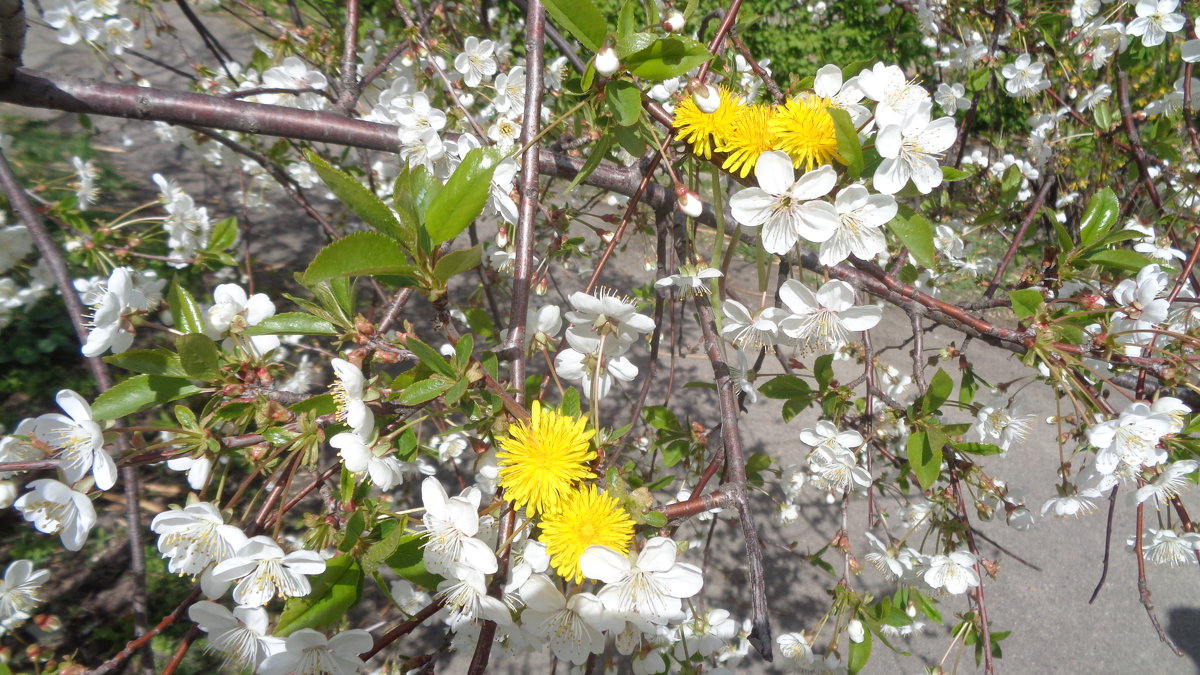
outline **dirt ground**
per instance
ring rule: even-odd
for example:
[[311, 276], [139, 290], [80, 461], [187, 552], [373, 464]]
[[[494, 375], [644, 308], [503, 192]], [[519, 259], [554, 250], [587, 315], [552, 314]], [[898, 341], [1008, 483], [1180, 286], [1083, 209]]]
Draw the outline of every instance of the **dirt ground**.
[[[986, 582], [988, 610], [994, 630], [1015, 632], [1002, 643], [1004, 658], [996, 662], [1000, 673], [1195, 673], [1200, 663], [1200, 590], [1194, 567], [1175, 569], [1151, 567], [1149, 573], [1154, 602], [1164, 628], [1187, 654], [1176, 658], [1157, 638], [1137, 597], [1135, 557], [1126, 551], [1125, 539], [1133, 530], [1133, 510], [1121, 494], [1118, 501], [1107, 584], [1093, 605], [1086, 602], [1099, 577], [1104, 543], [1104, 517], [1102, 511], [1080, 520], [1041, 519], [1028, 532], [1018, 532], [1000, 523], [979, 523], [980, 531], [996, 544], [980, 542], [984, 556], [997, 562], [1001, 577]], [[828, 602], [823, 590], [834, 579], [803, 561], [806, 554], [823, 547], [840, 527], [838, 507], [827, 505], [823, 494], [809, 490], [799, 521], [784, 528], [775, 521], [770, 497], [755, 495], [764, 540], [773, 628], [776, 634], [814, 628]], [[117, 150], [110, 158], [128, 178], [149, 185], [148, 176], [157, 171], [177, 180], [192, 194], [233, 195], [237, 182], [236, 171], [221, 171], [194, 161], [185, 150], [165, 145], [143, 124], [95, 118], [101, 141]], [[1001, 458], [984, 458], [991, 474], [1024, 491], [1035, 515], [1045, 499], [1053, 496], [1058, 453], [1054, 429], [1040, 420], [1026, 445]], [[713, 537], [720, 542], [707, 568], [705, 598], [741, 618], [749, 616], [740, 535], [735, 521], [720, 520]], [[304, 264], [303, 255], [321, 240], [315, 228], [286, 208], [269, 217], [252, 215], [251, 250], [258, 259], [277, 266]], [[767, 452], [785, 466], [803, 462], [804, 450], [797, 440], [798, 430], [816, 421], [810, 414], [782, 424], [778, 401], [760, 400], [741, 421], [748, 452]], [[974, 670], [972, 654], [952, 649], [947, 627], [931, 626], [920, 636], [894, 643], [914, 656], [902, 656], [877, 643], [867, 673], [917, 673], [921, 666], [937, 664], [949, 650], [946, 667], [957, 664], [963, 673]], [[26, 67], [86, 77], [110, 77], [81, 48], [65, 49], [36, 26], [29, 31]], [[896, 348], [912, 336], [905, 316], [890, 311], [872, 335], [889, 362], [905, 372], [911, 368], [906, 346]], [[975, 342], [969, 358], [983, 376], [996, 382], [1011, 379], [1019, 370], [1012, 354]], [[678, 388], [673, 404], [703, 420], [714, 419], [715, 396], [707, 390]], [[252, 44], [246, 29], [209, 16], [204, 17], [236, 55], [245, 54]], [[713, 381], [707, 361], [694, 357], [680, 358], [677, 386], [690, 380]], [[1056, 403], [1048, 388], [1036, 384], [1023, 391], [1042, 419], [1054, 412]], [[518, 663], [494, 662], [496, 672], [547, 672], [547, 657], [538, 655]], [[74, 124], [70, 116], [3, 106], [0, 114], [33, 116], [66, 125]], [[882, 594], [893, 590], [867, 565], [854, 583]], [[939, 327], [924, 338], [927, 347], [962, 341], [960, 336]], [[737, 669], [739, 673], [780, 672], [751, 654]], [[940, 608], [950, 624], [954, 614], [968, 609], [965, 599], [947, 597]], [[851, 530], [863, 530], [866, 505], [859, 499], [851, 512]], [[160, 68], [146, 63], [145, 73], [153, 82], [166, 84], [173, 79]], [[228, 201], [208, 204], [217, 217], [242, 214]], [[618, 268], [606, 282], [618, 289], [635, 270]], [[155, 53], [175, 66], [185, 64], [181, 53]], [[455, 656], [442, 672], [461, 672], [466, 660]], [[857, 538], [851, 543], [861, 558], [867, 543]], [[194, 57], [205, 60], [200, 46], [188, 43]], [[695, 345], [699, 336], [687, 334], [684, 341]], [[882, 507], [895, 509], [896, 504], [885, 499]], [[958, 373], [952, 362], [946, 364], [947, 372]], [[667, 377], [664, 359], [658, 377]], [[683, 534], [706, 536], [706, 529]]]

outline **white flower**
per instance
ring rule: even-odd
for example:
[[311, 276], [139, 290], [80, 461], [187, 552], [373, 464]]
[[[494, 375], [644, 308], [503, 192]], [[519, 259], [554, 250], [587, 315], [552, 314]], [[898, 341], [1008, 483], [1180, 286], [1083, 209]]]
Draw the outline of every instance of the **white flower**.
[[970, 551], [960, 550], [947, 555], [936, 555], [931, 557], [928, 562], [928, 568], [924, 574], [924, 580], [931, 587], [935, 589], [944, 588], [946, 592], [956, 595], [966, 593], [969, 589], [979, 585], [979, 578], [974, 569], [975, 557]]
[[738, 622], [732, 618], [726, 609], [713, 609], [703, 615], [693, 615], [681, 625], [681, 639], [675, 644], [675, 656], [683, 661], [696, 653], [706, 657], [711, 655], [723, 646], [725, 642], [736, 637], [738, 632]]
[[3, 580], [0, 584], [0, 636], [28, 620], [32, 612], [42, 600], [37, 595], [40, 588], [50, 577], [49, 570], [35, 570], [31, 561], [22, 559], [11, 562], [5, 572]]
[[818, 198], [829, 193], [838, 179], [832, 167], [825, 165], [796, 179], [791, 159], [782, 151], [770, 151], [762, 153], [755, 166], [755, 174], [760, 187], [743, 189], [730, 198], [730, 209], [735, 220], [746, 227], [762, 227], [762, 239], [765, 250], [780, 255], [788, 253], [801, 237], [811, 242], [822, 242], [830, 238], [839, 227], [840, 221], [835, 206]]
[[856, 463], [856, 458], [853, 452], [841, 449], [837, 446], [822, 445], [816, 448], [807, 458], [814, 477], [814, 484], [831, 491], [840, 492], [850, 489], [852, 484], [862, 488], [869, 487], [871, 483], [870, 474]]
[[955, 114], [959, 110], [965, 110], [970, 107], [971, 101], [965, 95], [965, 89], [963, 85], [958, 83], [949, 84], [945, 83], [940, 83], [933, 96], [933, 100], [938, 103], [946, 114], [951, 115]]
[[58, 31], [58, 39], [62, 44], [71, 45], [78, 43], [81, 38], [87, 41], [94, 41], [98, 39], [101, 31], [90, 21], [97, 16], [94, 6], [88, 2], [72, 2], [68, 0], [62, 4], [45, 12], [44, 18], [47, 23]]
[[475, 536], [480, 533], [478, 509], [482, 494], [476, 488], [466, 488], [460, 496], [450, 498], [440, 483], [434, 477], [428, 477], [422, 483], [422, 498], [425, 509], [425, 515], [422, 521], [425, 528], [423, 535], [426, 539], [423, 555], [426, 567], [431, 572], [449, 577], [459, 567], [469, 567], [483, 574], [491, 574], [497, 571], [496, 555], [488, 545]]
[[0, 273], [6, 272], [15, 264], [32, 252], [34, 247], [32, 236], [24, 225], [13, 225], [0, 228]]
[[1127, 31], [1129, 35], [1141, 37], [1143, 46], [1152, 47], [1163, 43], [1168, 33], [1172, 33], [1182, 30], [1185, 24], [1185, 20], [1183, 16], [1174, 12], [1178, 5], [1178, 0], [1139, 0], [1134, 8], [1137, 17], [1128, 24]]
[[1093, 501], [1102, 497], [1096, 489], [1090, 489], [1079, 490], [1076, 494], [1064, 495], [1048, 499], [1044, 504], [1041, 510], [1041, 515], [1045, 517], [1049, 511], [1055, 516], [1060, 518], [1092, 514], [1096, 507]]
[[91, 357], [99, 356], [109, 349], [114, 353], [121, 353], [127, 350], [132, 343], [134, 336], [132, 328], [124, 317], [132, 312], [146, 308], [146, 299], [143, 293], [135, 288], [128, 268], [121, 267], [114, 269], [105, 285], [105, 289], [98, 302], [92, 306], [92, 318], [87, 339], [81, 350], [84, 356]]
[[107, 52], [114, 55], [122, 55], [125, 49], [133, 46], [133, 32], [135, 25], [131, 19], [124, 17], [105, 20], [103, 28], [103, 34]]
[[875, 111], [875, 118], [879, 127], [899, 123], [905, 116], [908, 110], [923, 102], [929, 102], [929, 94], [919, 85], [909, 80], [898, 66], [886, 66], [881, 62], [875, 64], [872, 68], [861, 71], [857, 78], [857, 85], [868, 98], [878, 102]]
[[406, 469], [403, 463], [396, 457], [390, 454], [379, 456], [373, 451], [369, 438], [374, 429], [368, 428], [366, 438], [353, 431], [336, 434], [328, 441], [331, 446], [338, 449], [347, 471], [360, 476], [365, 473], [370, 476], [372, 483], [381, 490], [388, 491], [403, 482]]
[[326, 568], [325, 560], [316, 551], [300, 550], [285, 554], [282, 548], [269, 537], [260, 535], [250, 538], [233, 557], [217, 564], [213, 571], [215, 581], [230, 583], [239, 580], [232, 597], [241, 606], [263, 606], [277, 595], [284, 597], [304, 597], [312, 591], [306, 576], [321, 574]]
[[194, 575], [203, 573], [202, 586], [208, 597], [220, 597], [229, 586], [214, 582], [211, 575], [213, 563], [219, 563], [229, 559], [247, 543], [248, 539], [240, 528], [225, 524], [220, 512], [215, 505], [207, 502], [197, 502], [180, 509], [172, 509], [158, 514], [151, 522], [151, 530], [159, 535], [157, 546], [162, 556], [170, 558], [168, 568], [169, 573]]
[[896, 554], [895, 550], [887, 546], [870, 532], [863, 532], [872, 550], [864, 556], [887, 580], [891, 581], [899, 578], [905, 574], [906, 569]]
[[23, 518], [32, 523], [37, 530], [47, 534], [59, 534], [64, 547], [71, 551], [77, 551], [81, 549], [96, 521], [96, 511], [87, 495], [73, 490], [61, 482], [50, 479], [38, 479], [27, 484], [31, 490], [16, 500], [14, 507], [21, 511]]
[[512, 616], [510, 610], [498, 599], [488, 595], [484, 573], [469, 565], [456, 564], [451, 571], [449, 577], [438, 585], [438, 597], [442, 599], [444, 606], [448, 611], [447, 623], [456, 631], [466, 624], [472, 623], [479, 619], [490, 620], [502, 626], [512, 625]]
[[871, 260], [886, 250], [886, 240], [880, 228], [894, 218], [898, 209], [895, 198], [889, 194], [871, 195], [864, 185], [854, 183], [838, 192], [834, 205], [840, 222], [831, 237], [820, 244], [819, 259], [821, 264], [831, 266], [846, 260], [851, 253], [860, 260]]
[[749, 347], [754, 349], [775, 344], [779, 335], [779, 322], [786, 316], [786, 312], [778, 308], [770, 307], [762, 309], [755, 315], [751, 315], [748, 309], [739, 302], [729, 299], [722, 302], [722, 309], [725, 320], [721, 331], [724, 338], [739, 349]]
[[585, 663], [590, 655], [603, 653], [605, 641], [603, 631], [613, 626], [613, 620], [598, 597], [590, 593], [576, 593], [568, 600], [544, 574], [533, 575], [521, 588], [520, 595], [527, 606], [522, 615], [522, 625], [535, 636], [548, 640], [550, 648], [557, 658], [579, 665]]
[[1137, 503], [1142, 503], [1154, 497], [1158, 505], [1163, 506], [1178, 495], [1183, 487], [1192, 484], [1191, 480], [1186, 477], [1200, 468], [1200, 462], [1193, 460], [1182, 460], [1170, 464], [1157, 476], [1153, 480], [1137, 490], [1134, 497]]
[[637, 308], [633, 300], [618, 296], [613, 290], [602, 288], [591, 294], [575, 292], [568, 298], [574, 310], [566, 313], [565, 318], [572, 324], [568, 330], [568, 339], [574, 348], [583, 352], [599, 351], [602, 336], [606, 337], [604, 350], [606, 354], [623, 352], [642, 335], [654, 331], [654, 319], [636, 312]]
[[844, 82], [841, 69], [835, 65], [827, 64], [819, 69], [814, 77], [813, 88], [814, 93], [826, 101], [832, 107], [845, 110], [849, 115], [854, 125], [859, 128], [870, 116], [870, 111], [859, 103], [864, 96], [864, 92], [859, 86], [859, 78], [856, 77]]
[[492, 103], [497, 112], [505, 113], [510, 109], [519, 111], [524, 107], [526, 75], [524, 66], [513, 67], [509, 72], [497, 75], [493, 84], [497, 94]]
[[[599, 399], [604, 399], [615, 381], [630, 382], [637, 378], [639, 370], [626, 356], [602, 356], [597, 353], [582, 351], [572, 347], [560, 351], [555, 360], [555, 370], [560, 377], [572, 382], [579, 382], [584, 396], [590, 398], [594, 395]], [[599, 378], [594, 388], [592, 383], [598, 370]], [[567, 332], [568, 341], [572, 341], [574, 337], [573, 333]], [[610, 351], [606, 345], [605, 352]]]
[[[1182, 565], [1191, 565], [1197, 563], [1196, 551], [1200, 550], [1200, 534], [1194, 532], [1177, 535], [1173, 530], [1149, 528], [1143, 537], [1142, 545], [1146, 558], [1157, 564], [1163, 564], [1175, 567]], [[1128, 548], [1132, 551], [1136, 544], [1136, 536], [1131, 536], [1127, 541]]]
[[337, 404], [337, 419], [346, 423], [361, 437], [374, 428], [374, 416], [363, 400], [364, 377], [362, 371], [349, 362], [339, 358], [333, 358], [331, 364], [337, 378], [331, 386], [331, 392]]
[[780, 322], [780, 330], [800, 344], [805, 349], [833, 350], [847, 342], [847, 331], [864, 331], [874, 327], [881, 320], [882, 310], [874, 305], [854, 306], [854, 291], [850, 285], [840, 280], [827, 281], [815, 294], [807, 287], [798, 281], [790, 279], [782, 283], [778, 294], [791, 313]]
[[232, 611], [221, 605], [208, 601], [200, 601], [188, 608], [188, 615], [207, 636], [207, 650], [221, 652], [224, 656], [223, 666], [241, 669], [253, 669], [267, 657], [282, 651], [285, 640], [267, 635], [268, 617], [266, 610], [260, 607], [238, 607]]
[[1024, 411], [1022, 402], [1010, 403], [1008, 397], [997, 393], [986, 405], [981, 407], [976, 416], [978, 421], [969, 430], [968, 437], [987, 443], [994, 443], [1006, 452], [1015, 444], [1023, 446], [1029, 434], [1035, 415]]
[[431, 602], [432, 598], [429, 593], [421, 589], [411, 582], [405, 579], [399, 579], [391, 582], [390, 589], [392, 598], [402, 611], [411, 616]]
[[710, 293], [708, 279], [719, 278], [724, 275], [719, 270], [709, 267], [701, 267], [689, 265], [681, 265], [677, 274], [672, 275], [656, 280], [654, 285], [659, 288], [675, 287], [680, 289], [681, 296], [692, 295], [706, 295]]
[[480, 40], [474, 36], [468, 36], [464, 42], [464, 51], [455, 57], [454, 66], [457, 71], [462, 74], [464, 83], [469, 87], [476, 87], [485, 79], [490, 78], [497, 70], [497, 64], [494, 58], [495, 44], [492, 40]]
[[[33, 419], [25, 419], [20, 421], [13, 434], [0, 438], [0, 463], [35, 461], [45, 459], [47, 442], [36, 437], [35, 432], [37, 421]], [[0, 471], [0, 479], [7, 479], [24, 472], [16, 471]]]
[[375, 642], [368, 632], [356, 629], [344, 631], [330, 638], [312, 629], [305, 628], [297, 631], [288, 636], [282, 651], [271, 655], [263, 661], [258, 670], [258, 675], [347, 675], [360, 672], [364, 664], [359, 655], [370, 650]]
[[1181, 46], [1181, 57], [1184, 62], [1189, 63], [1200, 62], [1200, 23], [1194, 27], [1193, 34], [1197, 39], [1185, 41]]
[[788, 664], [804, 671], [814, 668], [818, 661], [807, 638], [801, 633], [792, 633], [781, 634], [776, 638], [776, 642], [780, 649], [782, 656], [786, 659]]
[[1132, 468], [1153, 466], [1167, 461], [1167, 452], [1158, 446], [1161, 437], [1172, 432], [1172, 419], [1166, 414], [1153, 412], [1149, 406], [1142, 402], [1136, 402], [1129, 405], [1118, 418], [1094, 425], [1088, 431], [1088, 442], [1098, 450], [1094, 467], [1102, 474], [1114, 474], [1122, 463]]
[[953, 118], [946, 117], [930, 122], [932, 104], [926, 101], [909, 108], [896, 123], [883, 126], [877, 135], [876, 146], [883, 160], [874, 174], [874, 187], [884, 194], [896, 194], [910, 179], [922, 194], [927, 194], [943, 182], [943, 175], [936, 159], [954, 143], [957, 133]]
[[692, 597], [701, 590], [704, 576], [699, 568], [691, 564], [676, 562], [677, 544], [667, 537], [654, 537], [649, 540], [638, 554], [632, 554], [632, 559], [604, 546], [591, 546], [580, 557], [580, 567], [586, 577], [602, 581], [606, 584], [596, 595], [610, 611], [634, 614], [656, 624], [662, 625], [675, 618], [682, 618], [682, 599]]
[[109, 490], [116, 483], [117, 471], [115, 463], [103, 446], [104, 442], [100, 425], [93, 421], [90, 406], [79, 394], [70, 390], [60, 390], [56, 396], [56, 401], [67, 415], [53, 413], [41, 415], [36, 419], [33, 435], [59, 451], [56, 455], [68, 481], [73, 484], [89, 473], [94, 474], [96, 486], [102, 490]]
[[1045, 65], [1038, 61], [1034, 61], [1029, 54], [1021, 54], [1013, 63], [1007, 64], [1001, 69], [1002, 76], [1006, 79], [1005, 88], [1009, 95], [1019, 97], [1028, 97], [1050, 87], [1050, 81], [1043, 77]]
[[[260, 293], [248, 297], [246, 291], [238, 285], [233, 283], [218, 285], [214, 291], [214, 304], [208, 311], [207, 315], [209, 326], [212, 330], [209, 336], [215, 338], [226, 333], [239, 333], [249, 327], [255, 326], [276, 313], [275, 305], [266, 294]], [[253, 355], [263, 356], [280, 345], [280, 337], [273, 335], [248, 336]], [[223, 348], [230, 351], [237, 345], [245, 345], [244, 338], [239, 341], [232, 336], [224, 341]]]
[[187, 472], [187, 483], [194, 490], [201, 490], [206, 483], [212, 469], [212, 459], [206, 456], [192, 457], [177, 457], [167, 460], [166, 464], [169, 470]]

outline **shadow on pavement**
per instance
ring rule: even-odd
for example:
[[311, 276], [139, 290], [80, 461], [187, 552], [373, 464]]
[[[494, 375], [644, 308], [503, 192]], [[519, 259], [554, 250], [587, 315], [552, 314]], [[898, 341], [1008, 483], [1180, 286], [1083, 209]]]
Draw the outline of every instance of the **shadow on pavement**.
[[1200, 674], [1200, 608], [1188, 607], [1173, 608], [1168, 612], [1165, 630], [1169, 636], [1187, 657], [1191, 659], [1196, 668], [1196, 672]]

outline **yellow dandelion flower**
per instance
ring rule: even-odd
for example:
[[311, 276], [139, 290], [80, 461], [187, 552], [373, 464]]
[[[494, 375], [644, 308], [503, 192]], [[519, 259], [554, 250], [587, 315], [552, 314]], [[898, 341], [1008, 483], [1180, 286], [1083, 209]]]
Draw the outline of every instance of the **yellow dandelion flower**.
[[538, 540], [546, 545], [551, 565], [562, 578], [574, 583], [580, 583], [583, 577], [579, 562], [582, 555], [591, 545], [604, 545], [623, 554], [627, 553], [633, 536], [634, 524], [628, 513], [619, 504], [616, 498], [601, 492], [593, 484], [575, 491], [564, 498], [558, 511], [543, 515], [540, 526], [542, 533]]
[[775, 149], [775, 140], [770, 128], [770, 122], [775, 113], [775, 109], [766, 105], [757, 104], [740, 107], [727, 138], [716, 147], [717, 151], [729, 154], [722, 165], [722, 169], [746, 177], [753, 169], [761, 153]]
[[700, 110], [691, 96], [685, 96], [676, 108], [673, 125], [677, 130], [676, 140], [682, 140], [692, 145], [694, 152], [705, 159], [711, 158], [713, 148], [724, 142], [732, 128], [732, 124], [743, 104], [742, 100], [724, 87], [718, 87], [720, 104], [714, 113], [705, 113]]
[[587, 464], [597, 456], [588, 443], [595, 431], [586, 429], [586, 420], [562, 415], [552, 410], [544, 410], [538, 400], [532, 403], [532, 418], [529, 423], [519, 422], [509, 426], [509, 438], [501, 438], [498, 442], [503, 451], [497, 454], [499, 470], [499, 485], [505, 489], [505, 498], [518, 507], [525, 507], [531, 516], [557, 509], [561, 500], [573, 490], [578, 482], [596, 477]]
[[769, 124], [770, 131], [775, 135], [777, 149], [786, 152], [792, 159], [795, 167], [810, 171], [835, 159], [844, 164], [844, 160], [837, 152], [837, 140], [834, 122], [828, 110], [828, 102], [814, 94], [802, 94], [777, 109]]

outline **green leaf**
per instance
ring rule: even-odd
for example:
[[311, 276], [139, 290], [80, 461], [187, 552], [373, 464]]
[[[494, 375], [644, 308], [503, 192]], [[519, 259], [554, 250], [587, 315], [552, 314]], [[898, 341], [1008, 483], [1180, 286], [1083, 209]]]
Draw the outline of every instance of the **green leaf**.
[[952, 378], [943, 370], [939, 368], [930, 381], [922, 400], [922, 410], [927, 414], [937, 411], [940, 407], [949, 397], [953, 389], [954, 384]]
[[1023, 181], [1023, 175], [1019, 167], [1015, 164], [1008, 167], [1002, 176], [1000, 202], [1002, 204], [1009, 204], [1014, 201]]
[[846, 111], [838, 108], [827, 108], [833, 120], [836, 132], [838, 153], [842, 159], [846, 161], [847, 171], [851, 179], [856, 179], [862, 174], [864, 163], [862, 150], [857, 131], [851, 119]]
[[644, 518], [644, 522], [652, 527], [660, 528], [667, 526], [668, 520], [663, 513], [655, 511], [650, 511], [645, 514]]
[[474, 350], [474, 339], [470, 333], [461, 336], [458, 342], [455, 346], [455, 354], [453, 360], [453, 368], [456, 373], [460, 373], [464, 372], [469, 362]]
[[996, 445], [987, 443], [969, 442], [951, 442], [952, 447], [956, 450], [965, 453], [983, 456], [996, 455], [1003, 453], [1003, 449]]
[[434, 245], [450, 240], [467, 228], [482, 211], [488, 198], [492, 176], [502, 157], [496, 150], [476, 148], [471, 150], [455, 170], [441, 191], [434, 197], [425, 214], [425, 227]]
[[316, 416], [332, 414], [336, 411], [337, 407], [336, 401], [331, 394], [327, 393], [308, 398], [298, 403], [288, 406], [288, 409], [297, 414], [310, 413]]
[[641, 92], [633, 83], [625, 80], [609, 80], [605, 86], [606, 103], [616, 122], [622, 126], [631, 126], [637, 123], [641, 118], [642, 109], [641, 104]]
[[336, 335], [338, 331], [332, 323], [304, 312], [289, 312], [266, 318], [258, 324], [245, 330], [243, 334], [251, 336], [276, 334], [285, 335]]
[[454, 250], [447, 253], [436, 261], [434, 269], [434, 276], [444, 282], [456, 275], [473, 269], [481, 263], [482, 257], [482, 244], [477, 244], [467, 249]]
[[364, 531], [366, 522], [363, 511], [356, 509], [347, 522], [343, 532], [342, 539], [338, 546], [338, 550], [344, 553], [350, 552], [358, 541]]
[[599, 51], [608, 33], [608, 27], [603, 15], [591, 0], [545, 0], [544, 7], [555, 23], [570, 33], [586, 47], [594, 52]]
[[606, 133], [590, 147], [588, 157], [579, 171], [572, 179], [563, 192], [568, 193], [591, 175], [607, 155], [615, 139], [613, 133]]
[[833, 379], [834, 374], [832, 367], [833, 358], [831, 354], [826, 354], [816, 359], [812, 367], [813, 373], [817, 381], [818, 386], [818, 390], [824, 391], [828, 388]]
[[624, 38], [637, 30], [635, 13], [636, 7], [636, 3], [632, 0], [625, 0], [621, 7], [618, 17], [617, 26], [617, 33], [620, 38]]
[[414, 337], [409, 337], [406, 342], [407, 348], [411, 351], [425, 364], [433, 371], [448, 377], [454, 377], [456, 374], [454, 370], [441, 354], [425, 343]]
[[943, 177], [943, 182], [955, 182], [963, 180], [973, 175], [973, 172], [961, 170], [953, 167], [943, 166], [941, 169]]
[[[940, 475], [943, 458], [944, 436], [941, 432], [928, 432], [919, 431], [911, 434], [906, 444], [906, 449], [910, 466], [923, 489], [929, 490]], [[940, 436], [941, 442], [938, 442]]]
[[868, 662], [870, 657], [872, 646], [872, 635], [870, 630], [864, 630], [864, 636], [862, 642], [857, 643], [850, 641], [849, 646], [847, 663], [848, 673], [854, 675], [862, 670]]
[[375, 230], [410, 246], [415, 243], [411, 241], [411, 234], [406, 232], [387, 205], [370, 190], [348, 174], [330, 165], [322, 158], [311, 150], [306, 150], [305, 155], [327, 187], [360, 218]]
[[770, 398], [781, 399], [789, 399], [810, 394], [812, 390], [806, 381], [794, 375], [781, 375], [775, 377], [759, 386], [759, 393]]
[[93, 418], [102, 420], [117, 419], [152, 406], [164, 404], [199, 392], [200, 388], [193, 385], [188, 378], [147, 374], [132, 377], [119, 383], [111, 389], [101, 394], [92, 405]]
[[164, 349], [154, 349], [152, 350], [132, 350], [121, 353], [103, 357], [104, 362], [135, 372], [140, 373], [162, 375], [183, 376], [187, 374], [183, 367], [177, 354]]
[[273, 632], [276, 636], [285, 637], [296, 631], [306, 628], [329, 626], [340, 621], [349, 609], [357, 604], [362, 596], [363, 586], [363, 576], [361, 564], [352, 556], [342, 555], [327, 560], [325, 572], [308, 579], [312, 589], [308, 595], [288, 600]]
[[394, 520], [385, 521], [381, 526], [381, 530], [388, 529], [382, 539], [371, 546], [361, 560], [365, 572], [372, 574], [390, 557], [394, 555], [405, 534], [403, 524], [405, 520], [401, 519], [400, 523]]
[[1035, 314], [1044, 303], [1044, 298], [1039, 290], [1033, 289], [1021, 289], [1008, 292], [1014, 313], [1018, 318], [1023, 319]]
[[1086, 246], [1103, 237], [1117, 222], [1119, 215], [1119, 204], [1116, 196], [1112, 189], [1107, 187], [1102, 189], [1089, 201], [1081, 221], [1080, 238], [1082, 243]]
[[[398, 175], [393, 185], [393, 205], [405, 232], [405, 241], [417, 239], [417, 233], [423, 230], [426, 210], [433, 199], [442, 188], [441, 184], [424, 166], [412, 167], [405, 166]], [[409, 250], [416, 250], [416, 246]]]
[[617, 41], [615, 49], [619, 57], [623, 59], [652, 45], [657, 38], [657, 36], [651, 33], [641, 32], [634, 32], [626, 35], [622, 35]]
[[708, 61], [712, 56], [705, 46], [688, 38], [670, 37], [657, 40], [648, 47], [630, 55], [625, 59], [625, 64], [633, 74], [644, 79], [655, 81], [665, 80], [685, 74], [690, 70]]
[[178, 279], [174, 279], [168, 292], [168, 304], [176, 329], [184, 333], [203, 333], [205, 325], [203, 312], [193, 296], [184, 288], [178, 284]]
[[1117, 249], [1119, 250], [1103, 250], [1084, 256], [1083, 260], [1090, 263], [1117, 270], [1132, 272], [1136, 272], [1152, 261], [1143, 255], [1129, 250]]
[[647, 146], [646, 141], [639, 132], [639, 127], [634, 126], [628, 127], [615, 126], [612, 131], [613, 136], [620, 147], [635, 156], [640, 156], [644, 153]]
[[963, 370], [959, 391], [958, 401], [962, 404], [966, 405], [972, 402], [979, 387], [977, 380], [972, 369], [969, 367]]
[[559, 414], [570, 417], [576, 417], [580, 416], [581, 406], [580, 392], [573, 387], [568, 387], [563, 394], [561, 403], [559, 407]]
[[436, 377], [416, 382], [405, 388], [397, 400], [398, 404], [411, 406], [429, 401], [444, 393], [454, 384], [454, 380], [440, 378]]
[[643, 409], [643, 417], [648, 425], [656, 429], [664, 431], [679, 431], [681, 427], [677, 417], [671, 410], [663, 406], [648, 406]]
[[190, 377], [200, 380], [216, 380], [220, 375], [219, 366], [220, 352], [213, 340], [202, 334], [196, 333], [188, 333], [177, 338], [176, 345], [182, 366]]
[[386, 563], [392, 570], [402, 577], [429, 590], [435, 590], [443, 578], [426, 570], [424, 565], [422, 548], [423, 540], [419, 534], [411, 534], [402, 537], [393, 554], [387, 558]]
[[222, 251], [230, 247], [236, 240], [238, 232], [238, 225], [236, 217], [228, 217], [215, 223], [210, 234], [207, 249], [208, 251], [213, 252]]
[[907, 218], [899, 215], [887, 224], [892, 233], [896, 236], [922, 266], [933, 269], [936, 265], [935, 250], [933, 239], [933, 230], [929, 222], [922, 215], [914, 214]]
[[321, 249], [303, 274], [302, 283], [309, 285], [338, 277], [380, 274], [405, 275], [412, 271], [405, 253], [394, 239], [381, 234], [370, 232], [357, 232], [333, 242]]

